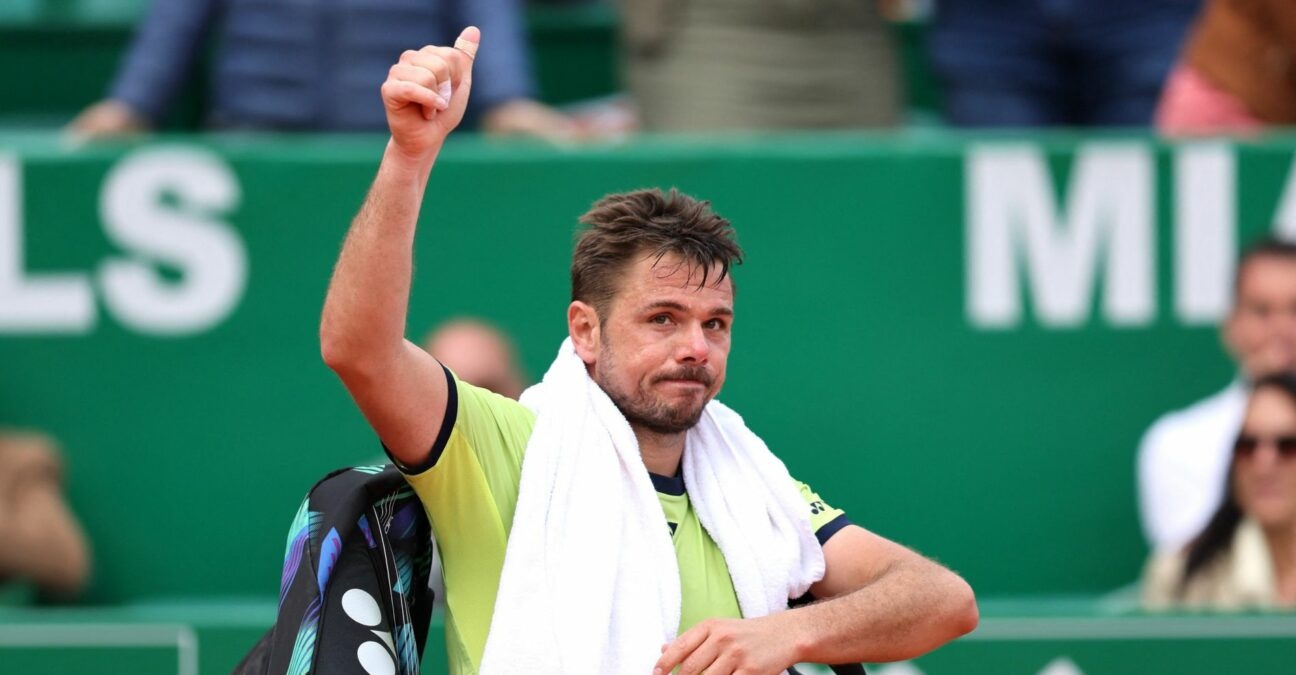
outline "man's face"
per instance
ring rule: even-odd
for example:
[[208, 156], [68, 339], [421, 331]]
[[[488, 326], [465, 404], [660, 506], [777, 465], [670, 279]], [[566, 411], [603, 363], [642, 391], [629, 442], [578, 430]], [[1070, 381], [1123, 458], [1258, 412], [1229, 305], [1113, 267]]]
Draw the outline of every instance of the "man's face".
[[1296, 261], [1270, 256], [1262, 256], [1248, 261], [1239, 275], [1236, 304], [1225, 327], [1225, 341], [1247, 376], [1254, 379], [1269, 373], [1296, 368]]
[[730, 345], [733, 310], [733, 287], [729, 277], [715, 283], [721, 267], [715, 265], [709, 270], [706, 285], [700, 286], [702, 269], [684, 264], [679, 258], [669, 254], [658, 261], [651, 256], [639, 259], [626, 271], [617, 294], [612, 298], [600, 329], [597, 359], [591, 365], [591, 376], [616, 404], [632, 425], [668, 435], [685, 431], [697, 423], [704, 407], [722, 388]]

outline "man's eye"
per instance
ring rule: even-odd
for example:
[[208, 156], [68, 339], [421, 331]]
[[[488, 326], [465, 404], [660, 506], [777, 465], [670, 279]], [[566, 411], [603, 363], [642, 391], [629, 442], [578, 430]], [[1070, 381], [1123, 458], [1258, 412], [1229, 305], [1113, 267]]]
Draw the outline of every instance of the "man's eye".
[[653, 316], [650, 320], [650, 322], [655, 324], [662, 325], [667, 325], [670, 321], [670, 316], [663, 314]]
[[713, 319], [708, 321], [704, 325], [704, 327], [714, 330], [718, 330], [722, 329], [726, 326], [723, 321], [718, 319]]

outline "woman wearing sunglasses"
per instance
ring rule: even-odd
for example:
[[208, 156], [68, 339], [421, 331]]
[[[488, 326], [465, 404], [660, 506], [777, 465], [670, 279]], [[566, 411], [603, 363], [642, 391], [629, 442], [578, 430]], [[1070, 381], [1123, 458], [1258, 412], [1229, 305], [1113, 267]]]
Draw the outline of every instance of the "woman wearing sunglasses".
[[1155, 555], [1146, 569], [1143, 588], [1144, 605], [1151, 609], [1190, 608], [1211, 609], [1296, 608], [1296, 374], [1278, 374], [1257, 380], [1252, 391], [1241, 431], [1236, 439], [1223, 500], [1204, 530], [1181, 551]]

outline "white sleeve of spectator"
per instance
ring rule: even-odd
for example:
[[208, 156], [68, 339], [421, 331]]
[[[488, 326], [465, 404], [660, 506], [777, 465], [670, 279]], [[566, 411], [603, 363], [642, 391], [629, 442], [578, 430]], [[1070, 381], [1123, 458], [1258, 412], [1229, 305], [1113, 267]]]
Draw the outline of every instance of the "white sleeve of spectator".
[[1194, 504], [1202, 499], [1192, 473], [1182, 457], [1176, 457], [1176, 451], [1184, 451], [1159, 421], [1146, 432], [1141, 442], [1138, 455], [1139, 501], [1141, 522], [1146, 539], [1153, 550], [1175, 550], [1195, 536], [1198, 525]]

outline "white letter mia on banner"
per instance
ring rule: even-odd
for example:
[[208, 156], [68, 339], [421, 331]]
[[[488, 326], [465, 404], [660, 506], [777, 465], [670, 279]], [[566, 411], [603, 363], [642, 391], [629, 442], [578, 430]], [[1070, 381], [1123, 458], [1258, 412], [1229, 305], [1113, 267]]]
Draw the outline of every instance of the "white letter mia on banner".
[[[234, 310], [246, 289], [247, 256], [243, 241], [223, 218], [237, 206], [241, 197], [237, 178], [220, 157], [206, 150], [184, 146], [150, 146], [122, 158], [108, 173], [100, 190], [99, 211], [106, 237], [123, 252], [101, 262], [96, 281], [108, 312], [124, 325], [139, 332], [160, 335], [184, 335], [205, 331], [220, 323]], [[95, 325], [94, 281], [90, 273], [62, 272], [31, 273], [25, 269], [22, 170], [17, 157], [0, 155], [0, 333], [75, 334], [88, 333]], [[179, 271], [179, 279], [167, 279], [157, 270], [160, 264]]]
[[[1155, 213], [1156, 180], [1152, 147], [1143, 143], [1092, 143], [1078, 149], [1062, 205], [1057, 204], [1044, 152], [1037, 145], [1016, 143], [972, 146], [965, 160], [966, 227], [965, 308], [972, 325], [993, 330], [1021, 325], [1023, 297], [1030, 297], [1037, 322], [1048, 328], [1075, 328], [1089, 322], [1096, 282], [1102, 272], [1101, 314], [1111, 326], [1138, 326], [1150, 323], [1157, 313]], [[1233, 149], [1224, 142], [1197, 142], [1176, 146], [1173, 159], [1173, 300], [1175, 316], [1184, 325], [1217, 323], [1228, 311], [1236, 254], [1236, 164]], [[1296, 164], [1292, 165], [1274, 220], [1278, 232], [1296, 236]]]
[[1149, 322], [1155, 313], [1154, 184], [1151, 151], [1140, 145], [1096, 146], [1082, 149], [1076, 157], [1064, 212], [1054, 202], [1052, 184], [1043, 153], [1033, 145], [973, 147], [966, 162], [967, 228], [967, 306], [973, 324], [984, 327], [1006, 327], [1019, 324], [1022, 315], [1018, 251], [1022, 252], [1037, 319], [1045, 326], [1072, 327], [1087, 321], [1101, 250], [1105, 252], [1104, 311], [1113, 323], [1131, 325]]

